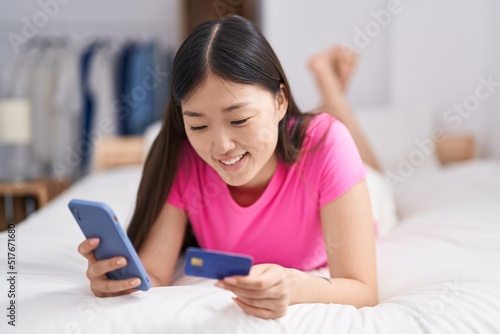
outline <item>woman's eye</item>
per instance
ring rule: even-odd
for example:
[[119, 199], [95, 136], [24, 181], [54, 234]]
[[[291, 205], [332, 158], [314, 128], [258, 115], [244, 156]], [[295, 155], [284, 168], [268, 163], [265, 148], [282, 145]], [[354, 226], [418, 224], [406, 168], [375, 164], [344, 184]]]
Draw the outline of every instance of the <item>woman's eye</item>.
[[249, 118], [241, 120], [231, 122], [232, 124], [237, 125], [241, 125], [246, 123]]
[[195, 127], [191, 126], [190, 129], [193, 131], [199, 131], [205, 128], [207, 126], [203, 126]]

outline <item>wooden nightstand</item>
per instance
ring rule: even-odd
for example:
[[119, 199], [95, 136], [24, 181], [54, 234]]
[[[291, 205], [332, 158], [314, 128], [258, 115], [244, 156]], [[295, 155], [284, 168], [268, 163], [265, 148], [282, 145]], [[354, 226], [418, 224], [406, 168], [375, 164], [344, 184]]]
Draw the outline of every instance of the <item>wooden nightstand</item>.
[[476, 144], [475, 137], [471, 134], [464, 134], [460, 135], [456, 134], [449, 134], [447, 138], [444, 141], [436, 143], [436, 153], [439, 160], [441, 164], [445, 165], [450, 163], [457, 162], [474, 159], [476, 155]]
[[70, 183], [66, 180], [61, 181], [50, 179], [37, 179], [39, 180], [28, 181], [19, 183], [9, 182], [0, 182], [0, 232], [6, 229], [8, 223], [13, 223], [11, 222], [7, 222], [6, 212], [7, 214], [5, 197], [12, 197], [12, 202], [13, 222], [17, 224], [26, 218], [27, 214], [26, 209], [26, 199], [33, 198], [36, 204], [36, 209], [43, 207], [52, 199], [69, 187]]
[[94, 154], [94, 162], [93, 171], [102, 171], [109, 168], [131, 165], [139, 165], [143, 163], [146, 155], [144, 151], [144, 138], [140, 136], [131, 136], [127, 137], [105, 137], [95, 143]]

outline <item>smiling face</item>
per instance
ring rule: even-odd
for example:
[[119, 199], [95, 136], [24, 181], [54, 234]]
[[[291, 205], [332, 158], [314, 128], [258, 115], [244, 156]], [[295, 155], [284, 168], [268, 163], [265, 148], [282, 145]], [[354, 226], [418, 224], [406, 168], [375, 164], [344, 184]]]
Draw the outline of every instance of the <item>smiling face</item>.
[[283, 85], [280, 94], [274, 94], [258, 86], [233, 83], [221, 79], [210, 74], [190, 97], [182, 101], [181, 105], [183, 114], [184, 125], [188, 139], [199, 156], [216, 171], [229, 186], [242, 186], [256, 188], [265, 187], [273, 174], [277, 164], [277, 158], [275, 153], [278, 137], [278, 123], [284, 117], [288, 104]]

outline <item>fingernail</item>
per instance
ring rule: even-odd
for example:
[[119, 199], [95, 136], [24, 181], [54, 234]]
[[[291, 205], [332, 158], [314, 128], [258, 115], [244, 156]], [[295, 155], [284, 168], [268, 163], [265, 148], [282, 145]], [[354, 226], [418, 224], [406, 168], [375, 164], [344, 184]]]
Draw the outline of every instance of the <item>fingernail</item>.
[[99, 243], [99, 239], [97, 238], [92, 238], [92, 240], [91, 238], [89, 242], [90, 244], [90, 245], [94, 246], [98, 244]]
[[140, 285], [141, 281], [140, 279], [135, 279], [131, 281], [130, 284], [132, 286], [136, 286]]
[[224, 284], [220, 281], [219, 280], [216, 284], [215, 282], [215, 286], [220, 288], [224, 288]]
[[119, 265], [124, 265], [126, 264], [126, 260], [124, 258], [120, 258], [116, 263]]
[[229, 284], [233, 285], [237, 284], [237, 280], [235, 278], [227, 277], [225, 279], [224, 277], [224, 282], [228, 283]]

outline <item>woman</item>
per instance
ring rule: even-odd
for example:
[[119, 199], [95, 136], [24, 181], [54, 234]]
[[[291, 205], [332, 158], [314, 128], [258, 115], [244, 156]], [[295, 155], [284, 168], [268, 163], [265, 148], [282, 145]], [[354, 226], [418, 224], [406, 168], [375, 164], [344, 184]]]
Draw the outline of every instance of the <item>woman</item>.
[[[160, 132], [149, 153], [138, 192], [136, 207], [128, 232], [155, 287], [170, 285], [189, 219], [197, 240], [203, 248], [247, 254], [254, 257], [255, 262], [248, 276], [233, 276], [217, 282], [216, 286], [234, 292], [236, 304], [249, 314], [263, 318], [276, 318], [284, 315], [289, 305], [300, 303], [340, 303], [362, 307], [377, 304], [377, 281], [375, 259], [375, 235], [366, 183], [364, 179], [366, 172], [354, 141], [345, 125], [327, 113], [301, 113], [295, 103], [282, 67], [268, 42], [253, 24], [238, 16], [231, 16], [219, 20], [203, 23], [191, 33], [178, 50], [173, 64], [171, 97]], [[140, 284], [138, 278], [119, 281], [108, 280], [105, 273], [126, 265], [124, 257], [96, 261], [92, 251], [98, 246], [99, 239], [88, 239], [80, 244], [79, 252], [89, 260], [87, 273], [93, 293], [98, 296], [113, 296], [130, 293]], [[340, 116], [349, 114], [340, 91], [348, 77], [341, 78], [339, 65], [354, 67], [335, 55], [334, 51], [317, 56], [310, 63], [321, 90], [325, 92], [325, 110]], [[316, 277], [305, 272], [324, 266], [329, 266], [330, 277]], [[363, 149], [363, 138], [354, 136], [358, 143]]]

